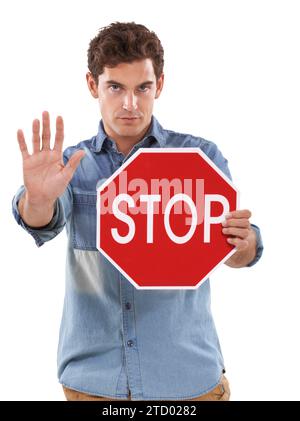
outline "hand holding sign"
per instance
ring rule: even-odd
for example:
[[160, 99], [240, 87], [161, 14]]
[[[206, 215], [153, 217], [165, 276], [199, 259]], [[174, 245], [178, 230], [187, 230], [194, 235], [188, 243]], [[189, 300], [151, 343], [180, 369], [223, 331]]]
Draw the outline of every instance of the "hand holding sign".
[[229, 214], [226, 215], [226, 220], [222, 222], [223, 227], [222, 232], [226, 235], [231, 236], [226, 239], [230, 244], [235, 245], [238, 251], [242, 251], [246, 249], [249, 245], [248, 238], [251, 233], [251, 225], [249, 219], [251, 216], [251, 212], [246, 209], [240, 210], [233, 211]]

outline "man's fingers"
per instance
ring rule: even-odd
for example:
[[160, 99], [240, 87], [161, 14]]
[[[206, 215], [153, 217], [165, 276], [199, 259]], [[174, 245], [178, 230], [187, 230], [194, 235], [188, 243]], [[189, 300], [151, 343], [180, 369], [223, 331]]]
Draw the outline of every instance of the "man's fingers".
[[248, 219], [227, 219], [221, 224], [225, 227], [233, 227], [246, 228], [250, 229], [251, 225]]
[[239, 210], [231, 211], [228, 216], [226, 216], [227, 219], [232, 218], [244, 218], [248, 219], [250, 218], [252, 214], [251, 214], [250, 210], [246, 209], [242, 209], [244, 210]]
[[80, 150], [73, 154], [66, 164], [64, 169], [63, 171], [64, 175], [66, 175], [69, 180], [71, 179], [81, 160], [85, 154], [86, 153], [82, 150]]
[[29, 156], [29, 155], [23, 132], [20, 128], [17, 132], [17, 138], [19, 145], [20, 150], [22, 154], [23, 160], [27, 159]]
[[227, 242], [233, 245], [237, 248], [237, 251], [241, 251], [247, 249], [248, 245], [249, 247], [249, 242], [247, 240], [238, 238], [234, 237], [236, 238], [227, 238]]
[[42, 150], [50, 150], [50, 139], [51, 135], [50, 130], [50, 120], [49, 113], [46, 111], [45, 110], [42, 114], [42, 120], [43, 124], [42, 133]]
[[36, 153], [40, 151], [40, 123], [38, 119], [36, 119], [33, 121], [32, 128], [32, 133], [33, 131], [32, 139], [33, 149], [33, 153]]
[[56, 131], [54, 147], [53, 149], [61, 153], [63, 144], [64, 136], [64, 127], [63, 118], [60, 116], [59, 115], [56, 119]]
[[231, 235], [235, 237], [240, 237], [238, 238], [244, 239], [250, 234], [250, 230], [249, 229], [241, 228], [232, 227], [228, 228], [224, 228], [223, 227], [222, 232], [227, 235]]

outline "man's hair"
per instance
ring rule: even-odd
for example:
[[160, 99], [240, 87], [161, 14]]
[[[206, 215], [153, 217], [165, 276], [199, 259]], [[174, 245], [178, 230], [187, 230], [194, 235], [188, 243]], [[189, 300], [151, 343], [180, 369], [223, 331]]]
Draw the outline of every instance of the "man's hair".
[[104, 67], [114, 67], [121, 63], [130, 63], [136, 60], [140, 60], [150, 58], [152, 62], [157, 81], [163, 72], [164, 60], [164, 51], [160, 41], [156, 34], [148, 29], [143, 25], [132, 22], [127, 23], [119, 22], [114, 22], [107, 26], [100, 29], [98, 35], [90, 41], [88, 52], [88, 67], [97, 85], [98, 85], [98, 76], [104, 72]]

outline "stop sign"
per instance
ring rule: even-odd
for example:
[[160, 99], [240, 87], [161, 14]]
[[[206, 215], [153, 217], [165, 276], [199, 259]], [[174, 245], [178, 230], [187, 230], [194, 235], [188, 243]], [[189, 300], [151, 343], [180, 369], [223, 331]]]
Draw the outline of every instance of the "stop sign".
[[219, 265], [235, 252], [235, 247], [226, 242], [226, 237], [222, 232], [222, 222], [228, 212], [237, 209], [238, 193], [232, 183], [199, 148], [141, 148], [131, 157], [109, 178], [97, 190], [97, 249], [137, 288], [155, 289], [162, 288], [197, 288], [211, 273]]

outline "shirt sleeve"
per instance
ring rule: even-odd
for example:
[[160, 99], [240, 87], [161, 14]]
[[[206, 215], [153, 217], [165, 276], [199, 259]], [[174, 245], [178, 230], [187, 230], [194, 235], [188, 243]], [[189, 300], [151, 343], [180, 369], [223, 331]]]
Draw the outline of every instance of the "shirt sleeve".
[[[201, 148], [222, 172], [232, 181], [232, 177], [228, 165], [228, 161], [222, 154], [215, 143], [213, 142], [202, 139], [202, 143]], [[256, 236], [256, 253], [255, 258], [245, 267], [250, 267], [256, 264], [262, 256], [264, 247], [263, 248], [263, 243], [260, 229], [256, 224], [251, 224], [251, 226], [255, 232]]]
[[58, 198], [55, 202], [54, 207], [54, 213], [52, 218], [50, 222], [45, 226], [36, 228], [28, 226], [23, 220], [20, 215], [18, 207], [19, 200], [25, 191], [25, 187], [22, 185], [17, 192], [13, 198], [12, 203], [12, 209], [13, 215], [18, 224], [34, 238], [35, 242], [38, 247], [42, 246], [45, 242], [49, 241], [56, 237], [63, 229], [66, 223], [66, 221], [71, 211], [72, 193], [70, 185], [67, 188], [63, 195]]

